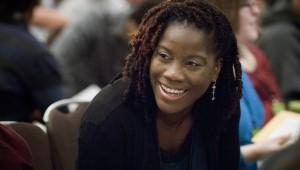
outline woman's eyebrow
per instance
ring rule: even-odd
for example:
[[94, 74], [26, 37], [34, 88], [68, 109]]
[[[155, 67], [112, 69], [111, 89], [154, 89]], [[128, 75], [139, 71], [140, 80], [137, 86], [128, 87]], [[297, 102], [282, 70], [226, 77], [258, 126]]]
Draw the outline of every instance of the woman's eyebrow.
[[171, 54], [172, 53], [171, 50], [170, 50], [166, 47], [163, 45], [159, 44], [157, 47], [157, 50], [162, 50], [166, 51], [166, 52]]
[[159, 49], [163, 49], [169, 51], [168, 48], [167, 48], [163, 45], [160, 44], [156, 47]]
[[195, 55], [190, 55], [189, 58], [192, 59], [204, 59], [208, 58], [203, 55], [197, 54]]

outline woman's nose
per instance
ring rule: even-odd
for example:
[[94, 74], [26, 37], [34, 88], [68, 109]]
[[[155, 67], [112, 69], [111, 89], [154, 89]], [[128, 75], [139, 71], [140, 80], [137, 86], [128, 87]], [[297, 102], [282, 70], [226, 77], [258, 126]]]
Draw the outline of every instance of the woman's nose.
[[182, 81], [184, 79], [184, 75], [182, 66], [178, 63], [173, 63], [169, 65], [168, 65], [164, 73], [164, 76], [168, 79], [174, 81]]

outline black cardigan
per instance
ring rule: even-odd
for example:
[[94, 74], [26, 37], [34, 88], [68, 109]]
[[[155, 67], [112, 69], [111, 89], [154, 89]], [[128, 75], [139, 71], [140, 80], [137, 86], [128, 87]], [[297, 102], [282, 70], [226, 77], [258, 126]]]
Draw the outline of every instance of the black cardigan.
[[[155, 126], [155, 123], [147, 123], [142, 114], [130, 108], [123, 99], [123, 93], [127, 85], [123, 80], [119, 80], [105, 87], [95, 98], [89, 107], [83, 118], [80, 131], [79, 144], [79, 149], [77, 163], [78, 170], [160, 170], [159, 148]], [[225, 124], [232, 127], [223, 128], [222, 132], [218, 133], [220, 135], [208, 135], [204, 146], [206, 154], [208, 170], [238, 170], [239, 156], [238, 127], [239, 115], [235, 115]]]

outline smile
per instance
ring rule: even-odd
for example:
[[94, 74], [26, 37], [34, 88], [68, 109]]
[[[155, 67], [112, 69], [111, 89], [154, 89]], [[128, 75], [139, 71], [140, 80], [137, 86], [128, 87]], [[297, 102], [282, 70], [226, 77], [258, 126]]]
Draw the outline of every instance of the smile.
[[172, 96], [179, 97], [183, 96], [187, 91], [186, 89], [180, 89], [167, 87], [167, 86], [160, 83], [160, 87], [162, 91], [168, 95]]

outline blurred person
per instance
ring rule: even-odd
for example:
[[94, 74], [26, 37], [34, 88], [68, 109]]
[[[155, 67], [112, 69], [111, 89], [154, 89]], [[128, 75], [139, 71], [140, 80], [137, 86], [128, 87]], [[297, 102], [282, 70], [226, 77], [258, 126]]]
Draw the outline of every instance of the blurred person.
[[264, 109], [264, 124], [266, 124], [273, 116], [275, 114], [273, 108], [277, 104], [282, 100], [280, 92], [270, 67], [269, 62], [267, 58], [260, 48], [257, 47], [254, 42], [258, 39], [259, 33], [258, 18], [260, 14], [259, 8], [255, 0], [240, 0], [239, 17], [237, 22], [238, 24], [238, 28], [236, 33], [239, 44], [240, 52], [240, 60], [244, 70], [246, 71], [256, 91], [260, 98], [263, 103]]
[[[254, 143], [251, 141], [254, 132], [258, 129], [262, 128], [263, 124], [268, 122], [273, 116], [273, 106], [274, 102], [280, 100], [280, 96], [278, 88], [274, 80], [266, 59], [263, 53], [256, 47], [254, 43], [259, 34], [258, 21], [259, 12], [260, 12], [255, 0], [239, 0], [240, 5], [239, 5], [237, 22], [238, 26], [236, 31], [240, 52], [240, 59], [243, 69], [251, 81], [246, 86], [246, 80], [243, 79], [244, 91], [241, 103], [240, 137], [241, 151], [243, 156], [240, 165], [240, 169], [245, 170], [253, 170], [257, 169], [256, 162], [277, 151], [283, 148], [285, 143], [289, 140], [289, 135], [285, 135], [272, 139], [266, 139], [265, 141]], [[243, 102], [243, 98], [249, 101]], [[263, 105], [259, 106], [260, 100]], [[253, 92], [249, 91], [253, 88]], [[257, 92], [258, 96], [254, 96]], [[252, 85], [253, 83], [253, 87], [249, 87]]]
[[[104, 11], [116, 14], [121, 13], [126, 14], [130, 10], [131, 6], [130, 0], [65, 0], [61, 2], [56, 6], [57, 10], [65, 16], [67, 17], [70, 23], [75, 23], [83, 17], [86, 17], [86, 15], [95, 15], [95, 13], [101, 13]], [[139, 5], [135, 3], [139, 2], [138, 1], [145, 1], [143, 0], [135, 0], [137, 1], [133, 0], [134, 5]]]
[[263, 106], [255, 90], [252, 85], [252, 83], [248, 77], [248, 74], [244, 71], [242, 76], [243, 88], [243, 95], [240, 102], [241, 112], [241, 116], [239, 126], [239, 136], [241, 148], [240, 166], [240, 170], [257, 170], [257, 162], [264, 159], [264, 158], [277, 151], [283, 149], [290, 138], [290, 135], [284, 135], [274, 138], [270, 139], [266, 139], [262, 141], [254, 143], [252, 142], [253, 134], [257, 131], [263, 127], [264, 113]]
[[[102, 88], [113, 79], [115, 75], [121, 72], [122, 62], [128, 50], [128, 41], [125, 32], [125, 26], [126, 20], [130, 12], [128, 2], [124, 0], [113, 1], [109, 0], [89, 0], [85, 1], [75, 0], [73, 5], [71, 2], [67, 5], [69, 3], [62, 4], [61, 8], [68, 8], [70, 13], [79, 12], [74, 14], [74, 20], [71, 19], [69, 25], [63, 29], [61, 33], [54, 39], [51, 45], [51, 50], [57, 57], [62, 69], [65, 87], [66, 91], [68, 91], [68, 96], [72, 96], [92, 84], [95, 84]], [[78, 6], [82, 3], [82, 7]], [[82, 8], [86, 6], [86, 10]]]
[[29, 122], [35, 120], [41, 120], [45, 109], [52, 103], [62, 98], [63, 93], [62, 88], [62, 81], [57, 64], [54, 58], [43, 44], [41, 44], [28, 32], [28, 24], [31, 18], [33, 9], [39, 4], [39, 0], [2, 0], [0, 3], [0, 113], [0, 120], [21, 121], [25, 121]]
[[1, 124], [0, 125], [0, 169], [3, 170], [35, 170], [32, 158], [32, 155], [29, 147], [25, 140], [13, 130], [12, 129]]
[[48, 47], [52, 42], [53, 40], [60, 32], [62, 30], [70, 23], [69, 18], [67, 17], [61, 12], [58, 9], [40, 5], [33, 10], [33, 14], [32, 18], [30, 22], [31, 26], [30, 27], [30, 32], [40, 41], [46, 43]]
[[33, 16], [30, 22], [32, 25], [48, 29], [54, 31], [63, 29], [68, 23], [69, 22], [67, 17], [57, 10], [41, 6], [36, 6], [38, 7], [35, 7], [33, 12]]
[[253, 132], [256, 130], [261, 128], [263, 124], [264, 116], [263, 107], [261, 101], [257, 95], [256, 91], [253, 87], [251, 82], [248, 77], [247, 73], [243, 70], [242, 78], [243, 88], [242, 93], [243, 91], [243, 95], [240, 101], [241, 113], [241, 115], [239, 125], [239, 138], [241, 149], [240, 166], [240, 170], [255, 170], [256, 168], [256, 163], [257, 159], [253, 160], [254, 159], [248, 159], [253, 157], [252, 154], [258, 153], [262, 152], [258, 149], [257, 152], [248, 152], [248, 150], [245, 150], [245, 146], [248, 145], [255, 145], [252, 142]]
[[29, 32], [39, 41], [48, 44], [48, 39], [52, 38], [53, 36], [68, 23], [68, 19], [60, 12], [56, 9], [56, 7], [57, 3], [53, 0], [40, 0], [40, 4], [38, 6], [34, 8], [32, 16], [30, 22]]
[[[261, 96], [259, 86], [267, 86], [269, 82], [263, 79], [253, 86], [252, 82], [248, 77], [255, 79], [252, 74], [248, 69], [248, 63], [243, 60], [250, 55], [254, 59], [256, 59], [248, 48], [250, 43], [252, 44], [258, 35], [257, 24], [257, 12], [255, 1], [251, 0], [248, 1], [244, 0], [240, 0], [230, 1], [230, 3], [226, 2], [226, 7], [224, 0], [210, 0], [216, 5], [220, 7], [227, 16], [235, 29], [236, 34], [240, 51], [239, 57], [244, 71], [242, 76], [243, 90], [243, 95], [240, 101], [241, 115], [239, 126], [239, 134], [241, 149], [240, 170], [252, 170], [257, 169], [256, 162], [262, 159], [268, 155], [284, 147], [284, 143], [289, 139], [288, 135], [256, 143], [252, 143], [253, 132], [263, 127], [265, 115], [264, 110], [266, 110], [264, 101], [262, 102], [256, 92], [256, 88]], [[267, 76], [265, 72], [261, 72], [262, 68], [255, 67], [255, 74], [261, 74], [256, 77], [262, 77]], [[269, 91], [262, 93], [268, 96], [270, 95]], [[246, 49], [248, 53], [245, 53]], [[272, 103], [272, 100], [268, 101]]]
[[33, 16], [30, 22], [31, 26], [30, 31], [35, 37], [39, 39], [39, 41], [47, 43], [47, 45], [51, 44], [53, 40], [60, 32], [63, 29], [69, 24], [69, 18], [68, 18], [62, 13], [55, 8], [51, 8], [46, 6], [38, 5], [33, 11]]
[[257, 2], [262, 0], [254, 0], [248, 1], [234, 0], [229, 3], [225, 0], [208, 0], [220, 8], [227, 16], [236, 32], [237, 37], [239, 42], [239, 46], [241, 55], [241, 61], [245, 71], [246, 71], [254, 86], [255, 90], [258, 94], [263, 103], [264, 107], [265, 115], [265, 119], [264, 124], [269, 121], [272, 117], [274, 113], [272, 112], [273, 102], [280, 101], [281, 97], [280, 92], [276, 83], [274, 79], [267, 59], [263, 52], [257, 47], [254, 43], [258, 37], [259, 33], [258, 17], [261, 12], [258, 6]]
[[268, 122], [273, 116], [273, 104], [281, 99], [278, 88], [274, 80], [266, 58], [259, 48], [256, 47], [254, 43], [259, 34], [258, 19], [260, 12], [257, 4], [255, 0], [239, 0], [238, 14], [236, 19], [237, 23], [237, 27], [236, 34], [239, 46], [240, 59], [245, 75], [248, 75], [251, 82], [243, 79], [243, 96], [241, 102], [240, 138], [241, 150], [243, 156], [240, 165], [240, 169], [245, 170], [253, 170], [257, 169], [256, 162], [277, 151], [283, 148], [285, 143], [290, 139], [289, 135], [285, 135], [272, 139], [267, 139], [261, 142], [253, 143], [252, 142], [253, 133], [258, 129], [262, 128], [263, 124]]
[[204, 1], [180, 0], [165, 1], [149, 10], [144, 16], [141, 24], [131, 43], [131, 51], [127, 57], [123, 73], [119, 78], [105, 87], [94, 99], [84, 116], [81, 127], [79, 141], [79, 149], [77, 163], [78, 169], [129, 170], [135, 169], [154, 170], [180, 169], [191, 170], [237, 170], [239, 158], [238, 127], [239, 115], [239, 101], [241, 94], [241, 67], [238, 59], [236, 39], [229, 23], [225, 16], [216, 8]]
[[286, 103], [292, 100], [300, 100], [300, 78], [299, 74], [300, 62], [300, 31], [299, 27], [300, 19], [300, 0], [266, 0], [266, 12], [264, 13], [262, 25], [263, 27], [261, 35], [258, 41], [259, 46], [262, 48], [269, 60], [273, 72], [276, 80], [282, 92], [283, 98]]

